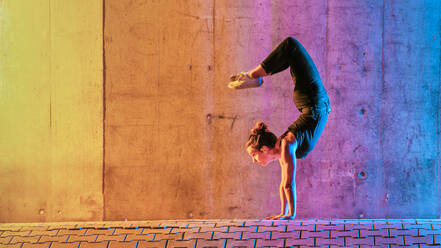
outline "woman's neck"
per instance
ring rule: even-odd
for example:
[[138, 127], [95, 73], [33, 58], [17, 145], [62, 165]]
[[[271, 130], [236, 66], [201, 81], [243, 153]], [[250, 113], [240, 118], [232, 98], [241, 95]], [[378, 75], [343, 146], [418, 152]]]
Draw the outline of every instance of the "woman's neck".
[[279, 139], [276, 143], [275, 147], [271, 150], [271, 154], [275, 159], [279, 159], [281, 155], [280, 143], [281, 143]]

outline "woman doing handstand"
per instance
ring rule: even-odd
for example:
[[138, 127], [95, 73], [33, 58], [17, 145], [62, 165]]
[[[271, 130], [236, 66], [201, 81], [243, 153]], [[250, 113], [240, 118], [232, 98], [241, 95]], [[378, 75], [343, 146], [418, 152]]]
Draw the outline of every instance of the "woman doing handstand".
[[295, 185], [296, 159], [305, 158], [314, 147], [324, 128], [331, 109], [328, 95], [322, 83], [317, 69], [313, 61], [303, 46], [294, 38], [288, 37], [275, 48], [263, 62], [251, 71], [240, 73], [232, 76], [228, 87], [234, 89], [242, 89], [260, 87], [263, 83], [263, 77], [275, 74], [289, 68], [295, 85], [293, 97], [296, 107], [301, 113], [298, 119], [288, 127], [286, 132], [277, 138], [262, 121], [257, 122], [252, 130], [246, 145], [246, 150], [255, 163], [265, 166], [272, 161], [278, 159], [281, 167], [281, 178], [280, 189], [281, 211], [279, 215], [269, 217], [266, 219], [294, 219], [296, 212], [296, 189]]

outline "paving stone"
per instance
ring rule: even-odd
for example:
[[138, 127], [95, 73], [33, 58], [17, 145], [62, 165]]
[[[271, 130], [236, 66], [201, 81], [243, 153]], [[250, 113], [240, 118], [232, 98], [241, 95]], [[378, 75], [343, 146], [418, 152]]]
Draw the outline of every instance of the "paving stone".
[[415, 237], [413, 236], [405, 236], [404, 238], [406, 246], [408, 243], [409, 245], [414, 244], [424, 244], [433, 245], [435, 244], [435, 240], [434, 235], [428, 235], [426, 236]]
[[83, 235], [85, 234], [87, 230], [85, 229], [63, 229], [59, 230], [59, 231], [57, 235]]
[[49, 226], [48, 230], [52, 230], [59, 229], [57, 230], [66, 229], [73, 229], [77, 227], [77, 224], [71, 224], [55, 223], [57, 224], [53, 224]]
[[40, 236], [25, 237], [19, 236], [14, 236], [12, 240], [11, 239], [10, 244], [19, 243], [36, 243], [40, 238]]
[[45, 225], [37, 225], [35, 226], [24, 226], [19, 230], [22, 231], [33, 231], [31, 230], [40, 231], [44, 231], [48, 230], [49, 226]]
[[259, 233], [255, 232], [243, 232], [242, 235], [242, 239], [270, 239], [271, 233], [272, 232], [263, 232]]
[[298, 239], [302, 237], [300, 237], [300, 232], [302, 231], [294, 231], [290, 232], [271, 232], [271, 239], [275, 239], [288, 238]]
[[193, 232], [187, 233], [188, 232], [184, 233], [184, 240], [193, 239], [204, 239], [208, 240], [212, 238], [213, 232], [201, 232], [197, 233]]
[[0, 244], [9, 244], [10, 242], [13, 238], [13, 236], [8, 236], [6, 237], [0, 237]]
[[30, 232], [29, 236], [56, 236], [58, 234], [59, 230], [31, 230], [31, 234]]
[[[420, 234], [418, 236], [422, 236], [433, 235], [440, 235], [441, 233], [441, 229], [428, 230], [426, 229], [416, 229], [416, 230], [420, 231], [416, 233]], [[411, 236], [417, 236], [416, 234]], [[414, 228], [413, 230], [415, 230]]]
[[316, 238], [315, 243], [318, 246], [328, 246], [332, 245], [339, 246], [344, 246], [345, 242], [343, 238]]
[[137, 247], [135, 248], [165, 248], [168, 240], [163, 240], [159, 241], [139, 241]]
[[313, 246], [315, 241], [314, 242], [314, 238], [295, 239], [291, 238], [287, 238], [285, 241], [285, 245], [288, 246], [297, 246], [306, 247]]
[[172, 228], [170, 227], [168, 228], [143, 228], [142, 230], [142, 234], [151, 234], [149, 233], [158, 234], [167, 234], [171, 233]]
[[404, 245], [404, 241], [403, 236], [387, 237], [376, 236], [374, 237], [375, 241], [375, 245], [384, 245], [393, 244], [400, 245]]
[[99, 229], [105, 227], [104, 223], [100, 222], [89, 222], [91, 223], [87, 223], [81, 224], [81, 227], [88, 229]]
[[424, 223], [414, 224], [410, 224], [404, 223], [403, 225], [403, 229], [422, 229], [433, 230], [433, 227], [431, 223]]
[[256, 247], [269, 247], [267, 246], [274, 247], [285, 247], [285, 241], [284, 239], [276, 240], [272, 240], [258, 239], [256, 243]]
[[381, 236], [390, 236], [388, 230], [386, 229], [380, 229], [376, 230], [360, 230], [360, 237], [364, 237]]
[[240, 239], [242, 232], [230, 232], [226, 233], [222, 232], [214, 232], [213, 238], [211, 239]]
[[224, 247], [226, 242], [226, 240], [210, 240], [198, 239], [196, 243], [196, 248], [209, 247]]
[[105, 242], [80, 242], [80, 244], [79, 248], [106, 248], [108, 247], [108, 243], [107, 241]]
[[160, 227], [160, 223], [155, 224], [151, 223], [147, 224], [137, 225], [138, 228], [143, 228], [152, 229], [156, 229], [154, 228], [158, 229], [162, 228], [162, 229], [165, 227]]
[[167, 248], [172, 247], [181, 247], [194, 248], [196, 244], [196, 240], [169, 240], [167, 244]]
[[152, 241], [155, 235], [156, 234], [139, 234], [141, 235], [128, 234], [126, 237], [125, 241]]
[[202, 227], [200, 228], [204, 227], [208, 228], [212, 227], [210, 228], [215, 228], [215, 223], [211, 223], [210, 225], [210, 223], [202, 224], [194, 223], [192, 223], [187, 226], [189, 227]]
[[171, 233], [179, 233], [186, 232], [184, 233], [195, 232], [200, 232], [200, 228], [194, 228], [196, 227], [190, 228], [175, 227], [174, 226], [170, 232]]
[[41, 242], [66, 242], [69, 237], [69, 235], [59, 235], [55, 236], [42, 236], [40, 240], [38, 241]]
[[51, 246], [51, 242], [46, 242], [44, 243], [23, 243], [23, 246], [20, 248], [49, 248]]
[[117, 241], [110, 241], [108, 247], [106, 248], [136, 248], [138, 244], [138, 242], [136, 241], [123, 242]]
[[244, 232], [256, 232], [258, 227], [259, 226], [255, 226], [241, 227], [234, 226], [229, 228], [229, 232], [239, 232], [237, 231]]
[[247, 220], [246, 222], [245, 220], [244, 226], [271, 226], [273, 222], [272, 221], [266, 222], [262, 222], [258, 220]]
[[259, 225], [257, 233], [258, 232], [265, 232], [270, 231], [285, 232], [287, 228], [285, 227], [287, 226], [260, 226]]
[[364, 224], [345, 224], [345, 229], [343, 230], [373, 230], [373, 225], [372, 223], [368, 224], [370, 223], [366, 223]]
[[52, 242], [52, 246], [51, 244], [50, 248], [78, 248], [79, 244], [79, 242], [70, 243]]
[[[129, 229], [125, 228], [121, 229], [122, 228], [116, 228], [114, 233], [113, 234], [113, 235], [126, 234], [141, 234], [143, 232], [143, 228], [137, 228]], [[170, 229], [169, 231], [171, 231]]]
[[189, 227], [189, 223], [185, 223], [179, 222], [177, 223], [176, 223], [172, 225], [171, 225], [167, 227], [178, 228], [189, 228], [188, 225]]
[[229, 227], [238, 226], [242, 226], [243, 228], [244, 222], [245, 221], [240, 222], [226, 221], [220, 221], [215, 223], [216, 224], [215, 227], [225, 227], [225, 226]]
[[374, 243], [374, 239], [371, 237], [357, 238], [349, 237], [345, 237], [345, 244], [348, 245], [373, 245]]
[[316, 225], [288, 225], [287, 228], [286, 232], [294, 231], [298, 231], [303, 230], [308, 231], [312, 231], [316, 230]]
[[[124, 234], [119, 234], [121, 235], [98, 235], [96, 242], [107, 241], [124, 241], [128, 235]], [[151, 235], [153, 235], [152, 233]]]
[[22, 248], [20, 247], [24, 244], [22, 243], [17, 243], [15, 244], [0, 244], [0, 248]]
[[229, 227], [201, 227], [200, 232], [227, 232], [227, 228]]
[[80, 241], [95, 242], [97, 239], [98, 235], [87, 235], [89, 236], [84, 235], [80, 236], [81, 235], [70, 235], [67, 241], [68, 242], [75, 242]]
[[441, 246], [439, 245], [433, 245], [421, 244], [416, 247], [421, 248], [431, 248], [438, 247], [438, 248]]
[[[391, 244], [393, 245], [389, 245], [389, 248], [404, 248], [402, 247], [411, 248], [419, 248], [419, 245], [407, 245], [405, 246], [401, 245], [397, 245]], [[431, 247], [433, 248], [433, 246]]]
[[331, 238], [342, 237], [359, 237], [359, 234], [360, 230], [350, 230], [344, 231], [334, 230], [330, 230], [330, 236]]
[[301, 231], [300, 234], [300, 238], [318, 237], [323, 238], [329, 238], [330, 236], [330, 231]]
[[254, 239], [243, 240], [239, 240], [229, 239], [228, 241], [227, 239], [226, 246], [227, 248], [238, 247], [253, 247], [255, 246], [256, 240]]
[[155, 234], [154, 241], [163, 240], [182, 240], [183, 238], [183, 233], [176, 233], [174, 234]]
[[12, 231], [16, 232], [21, 230], [22, 226], [14, 226], [0, 225], [0, 230], [3, 231]]
[[9, 231], [7, 230], [2, 233], [1, 237], [12, 236], [25, 236], [23, 237], [29, 236], [29, 235], [31, 231], [27, 230], [29, 231]]
[[433, 235], [434, 239], [434, 243], [437, 245], [441, 245], [441, 235], [437, 234]]
[[398, 223], [388, 223], [374, 224], [374, 229], [402, 229], [404, 224], [400, 222]]
[[324, 231], [333, 230], [343, 231], [344, 229], [344, 225], [316, 225], [316, 231], [319, 231], [326, 230]]
[[84, 234], [87, 235], [111, 235], [115, 232], [115, 228], [105, 228], [101, 229], [87, 229], [86, 233]]
[[390, 229], [390, 236], [418, 236], [418, 229]]

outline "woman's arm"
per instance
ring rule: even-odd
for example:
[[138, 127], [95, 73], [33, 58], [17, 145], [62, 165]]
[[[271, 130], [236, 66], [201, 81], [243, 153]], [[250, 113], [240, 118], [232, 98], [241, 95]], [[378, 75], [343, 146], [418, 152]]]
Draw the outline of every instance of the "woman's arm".
[[278, 215], [265, 218], [270, 220], [274, 219], [278, 219], [285, 215], [286, 207], [286, 194], [284, 189], [284, 185], [283, 182], [285, 181], [283, 173], [282, 172], [282, 176], [281, 183], [279, 189], [280, 193], [281, 209], [281, 213]]
[[287, 200], [285, 191], [285, 187], [284, 182], [286, 181], [284, 173], [282, 172], [280, 187], [279, 189], [280, 193], [281, 208], [281, 212], [280, 216], [283, 215], [285, 215], [286, 209], [286, 202]]
[[281, 186], [283, 186], [283, 190], [285, 195], [285, 199], [287, 200], [289, 208], [288, 214], [283, 217], [290, 217], [294, 218], [296, 213], [296, 206], [295, 177], [296, 167], [295, 152], [297, 147], [297, 143], [292, 133], [288, 133], [288, 135], [282, 140], [281, 149], [281, 160], [280, 160], [282, 172], [282, 182]]

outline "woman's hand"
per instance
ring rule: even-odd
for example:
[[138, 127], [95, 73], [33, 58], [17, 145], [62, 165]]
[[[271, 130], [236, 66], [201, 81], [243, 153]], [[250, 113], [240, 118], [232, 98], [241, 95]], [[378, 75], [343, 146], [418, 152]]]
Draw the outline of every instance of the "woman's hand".
[[279, 215], [267, 217], [264, 219], [269, 220], [275, 220], [281, 217], [282, 216], [284, 216], [284, 214], [279, 214]]
[[267, 220], [294, 220], [295, 216], [291, 215], [288, 215], [280, 214], [278, 215], [265, 218]]
[[295, 216], [291, 215], [282, 215], [284, 216], [279, 216], [281, 217], [277, 220], [294, 220]]

